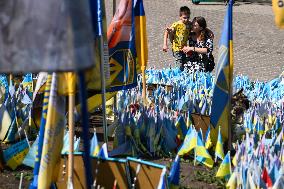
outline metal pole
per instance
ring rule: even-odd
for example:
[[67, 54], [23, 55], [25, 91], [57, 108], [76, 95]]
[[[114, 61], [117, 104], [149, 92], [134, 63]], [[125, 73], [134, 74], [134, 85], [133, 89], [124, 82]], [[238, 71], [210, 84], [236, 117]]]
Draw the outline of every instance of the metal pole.
[[[113, 17], [115, 15], [116, 9], [116, 0], [113, 0]], [[114, 110], [117, 110], [117, 97], [115, 94], [114, 99], [114, 104], [113, 107], [114, 105]]]
[[101, 80], [102, 96], [102, 103], [103, 119], [104, 138], [104, 142], [107, 143], [108, 141], [107, 127], [106, 112], [106, 99], [105, 95], [106, 91], [105, 86], [105, 79], [104, 62], [104, 50], [103, 37], [101, 34], [100, 39], [100, 43], [101, 59], [100, 71], [101, 73]]
[[83, 132], [82, 134], [83, 136], [84, 145], [83, 158], [85, 169], [86, 185], [87, 189], [91, 189], [92, 184], [93, 180], [91, 168], [90, 149], [89, 130], [89, 116], [86, 99], [87, 99], [86, 91], [85, 76], [83, 71], [81, 71], [78, 73], [79, 79], [79, 83], [81, 107], [82, 126]]
[[108, 50], [108, 44], [104, 42], [103, 23], [103, 16], [105, 9], [105, 8], [102, 3], [102, 1], [98, 1], [98, 7], [97, 5], [98, 11], [97, 10], [98, 18], [98, 34], [100, 45], [100, 66], [101, 78], [101, 82], [102, 102], [103, 120], [104, 140], [104, 141], [107, 145], [108, 139], [107, 129], [106, 110], [106, 99], [105, 95], [106, 91], [105, 86], [106, 84], [105, 79], [106, 75], [105, 72], [104, 65], [109, 63]]
[[231, 104], [233, 85], [232, 87], [233, 77], [233, 40], [233, 30], [232, 26], [233, 22], [233, 0], [231, 0], [229, 3], [230, 14], [229, 15], [229, 48], [229, 110], [228, 114], [229, 118], [228, 137], [228, 150], [232, 150], [232, 115], [231, 117], [232, 104]]

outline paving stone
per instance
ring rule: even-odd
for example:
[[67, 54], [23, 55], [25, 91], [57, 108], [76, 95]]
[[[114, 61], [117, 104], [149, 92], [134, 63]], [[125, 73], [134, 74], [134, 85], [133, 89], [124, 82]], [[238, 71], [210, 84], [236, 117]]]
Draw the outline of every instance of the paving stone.
[[[284, 70], [284, 31], [277, 28], [274, 24], [274, 16], [272, 10], [271, 4], [267, 3], [262, 4], [256, 3], [236, 2], [233, 8], [233, 27], [234, 49], [234, 74], [239, 74], [248, 75], [251, 79], [256, 80], [266, 81], [276, 77]], [[147, 18], [147, 27], [149, 50], [149, 57], [148, 64], [150, 67], [163, 68], [174, 62], [171, 51], [166, 53], [162, 52], [163, 38], [163, 33], [166, 26], [179, 19], [179, 7], [186, 5], [192, 10], [191, 19], [196, 16], [202, 16], [206, 18], [208, 27], [215, 33], [213, 57], [217, 63], [218, 47], [219, 39], [220, 39], [224, 16], [226, 9], [224, 2], [208, 3], [202, 2], [198, 5], [193, 4], [187, 0], [144, 0], [145, 10]], [[106, 5], [108, 14], [108, 24], [112, 14], [112, 1], [106, 1]]]

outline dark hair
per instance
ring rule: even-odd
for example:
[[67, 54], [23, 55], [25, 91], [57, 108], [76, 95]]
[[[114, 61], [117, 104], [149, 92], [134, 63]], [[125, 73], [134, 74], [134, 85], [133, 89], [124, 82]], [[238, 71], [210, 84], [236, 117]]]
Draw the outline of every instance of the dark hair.
[[195, 17], [192, 21], [193, 25], [196, 21], [197, 22], [199, 26], [203, 28], [201, 31], [201, 40], [204, 41], [208, 36], [208, 31], [206, 30], [207, 26], [207, 25], [206, 21], [204, 17], [198, 16], [200, 17]]
[[190, 10], [187, 6], [184, 6], [180, 7], [180, 13], [179, 13], [181, 17], [183, 15], [181, 14], [186, 14], [190, 15]]

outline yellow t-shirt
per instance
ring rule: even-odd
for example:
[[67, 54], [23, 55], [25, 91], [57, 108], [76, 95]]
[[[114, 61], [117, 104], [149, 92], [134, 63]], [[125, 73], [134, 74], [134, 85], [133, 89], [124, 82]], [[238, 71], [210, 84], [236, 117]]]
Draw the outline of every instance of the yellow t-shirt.
[[183, 47], [187, 45], [187, 43], [190, 31], [190, 24], [187, 25], [181, 22], [182, 21], [177, 21], [172, 24], [171, 27], [174, 31], [173, 36], [172, 49], [175, 53], [177, 51], [181, 51]]

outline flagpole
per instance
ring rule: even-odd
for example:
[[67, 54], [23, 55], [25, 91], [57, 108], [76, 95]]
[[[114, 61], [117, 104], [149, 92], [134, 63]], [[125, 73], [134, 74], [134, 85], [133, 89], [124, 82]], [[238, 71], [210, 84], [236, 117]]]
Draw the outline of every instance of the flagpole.
[[[115, 112], [117, 109], [117, 95], [114, 95], [114, 102], [113, 109], [116, 110], [112, 112]], [[116, 0], [113, 0], [113, 17], [115, 15], [116, 9]], [[114, 118], [115, 120], [115, 117]]]
[[90, 153], [89, 126], [89, 116], [86, 99], [87, 99], [86, 91], [85, 76], [83, 71], [81, 71], [78, 73], [79, 79], [79, 83], [81, 107], [82, 126], [83, 134], [82, 132], [84, 144], [83, 158], [85, 169], [86, 185], [87, 189], [91, 189], [92, 181], [93, 181], [91, 167]]
[[194, 167], [196, 164], [196, 146], [194, 149]]
[[196, 152], [197, 144], [197, 139], [198, 141], [197, 136], [198, 138], [197, 133], [195, 129], [194, 127], [194, 129], [196, 140], [196, 141], [194, 149], [194, 167], [196, 164], [196, 158], [197, 154]]
[[108, 49], [108, 45], [107, 43], [105, 44], [103, 33], [103, 18], [102, 11], [105, 11], [105, 9], [106, 8], [102, 7], [102, 2], [100, 2], [104, 0], [98, 0], [97, 7], [98, 21], [97, 19], [98, 29], [98, 34], [100, 42], [100, 64], [101, 80], [101, 84], [102, 100], [102, 104], [103, 120], [104, 140], [104, 141], [107, 145], [108, 141], [107, 127], [106, 112], [106, 95], [105, 97], [106, 89], [105, 72], [104, 65], [107, 64], [108, 64], [108, 52], [107, 54]]
[[1, 142], [0, 144], [0, 170], [1, 172], [4, 168], [4, 163], [5, 165], [4, 160], [3, 153], [1, 145]]
[[[76, 84], [74, 83], [69, 84], [70, 88], [68, 91], [69, 95], [68, 93], [68, 117], [69, 135], [69, 145], [68, 164], [68, 187], [71, 186], [73, 186], [73, 178], [74, 160], [74, 153], [73, 155], [74, 147], [74, 116], [75, 98], [75, 90]], [[77, 80], [71, 80], [68, 82], [74, 82]], [[74, 74], [76, 73], [71, 73]]]
[[[29, 125], [31, 128], [32, 124], [32, 105], [33, 105], [32, 103], [30, 108], [29, 115]], [[32, 97], [33, 95], [34, 89], [33, 78], [33, 74], [31, 74], [32, 80], [31, 86], [32, 88]]]
[[[144, 35], [146, 34], [146, 26], [144, 26], [145, 22], [145, 18], [142, 17], [145, 17], [144, 9], [142, 1], [141, 0], [137, 5], [138, 1], [136, 1], [135, 8], [137, 7], [141, 9], [142, 7], [143, 11], [140, 10], [139, 14], [141, 14], [139, 17], [139, 25], [134, 26], [137, 28], [138, 27], [140, 31], [139, 30], [140, 35], [136, 36], [137, 37], [139, 36], [140, 43], [140, 47], [136, 47], [136, 48], [138, 51], [138, 57], [141, 68], [142, 80], [142, 97], [144, 105], [148, 104], [147, 103], [146, 98], [146, 80], [145, 73], [147, 65], [147, 52], [148, 54], [147, 46], [147, 42]], [[139, 57], [140, 55], [140, 59]], [[136, 25], [136, 22], [135, 23]]]
[[229, 164], [230, 170], [230, 174], [232, 174], [231, 166], [231, 162], [230, 151], [228, 151], [229, 157]]
[[230, 0], [229, 5], [229, 42], [229, 110], [228, 114], [229, 118], [228, 138], [228, 150], [232, 150], [232, 118], [231, 114], [232, 106], [231, 102], [232, 96], [232, 89], [233, 71], [233, 34], [233, 29], [232, 25], [233, 15], [233, 0]]
[[13, 74], [9, 74], [9, 84], [12, 85], [13, 81], [12, 83], [13, 78]]

